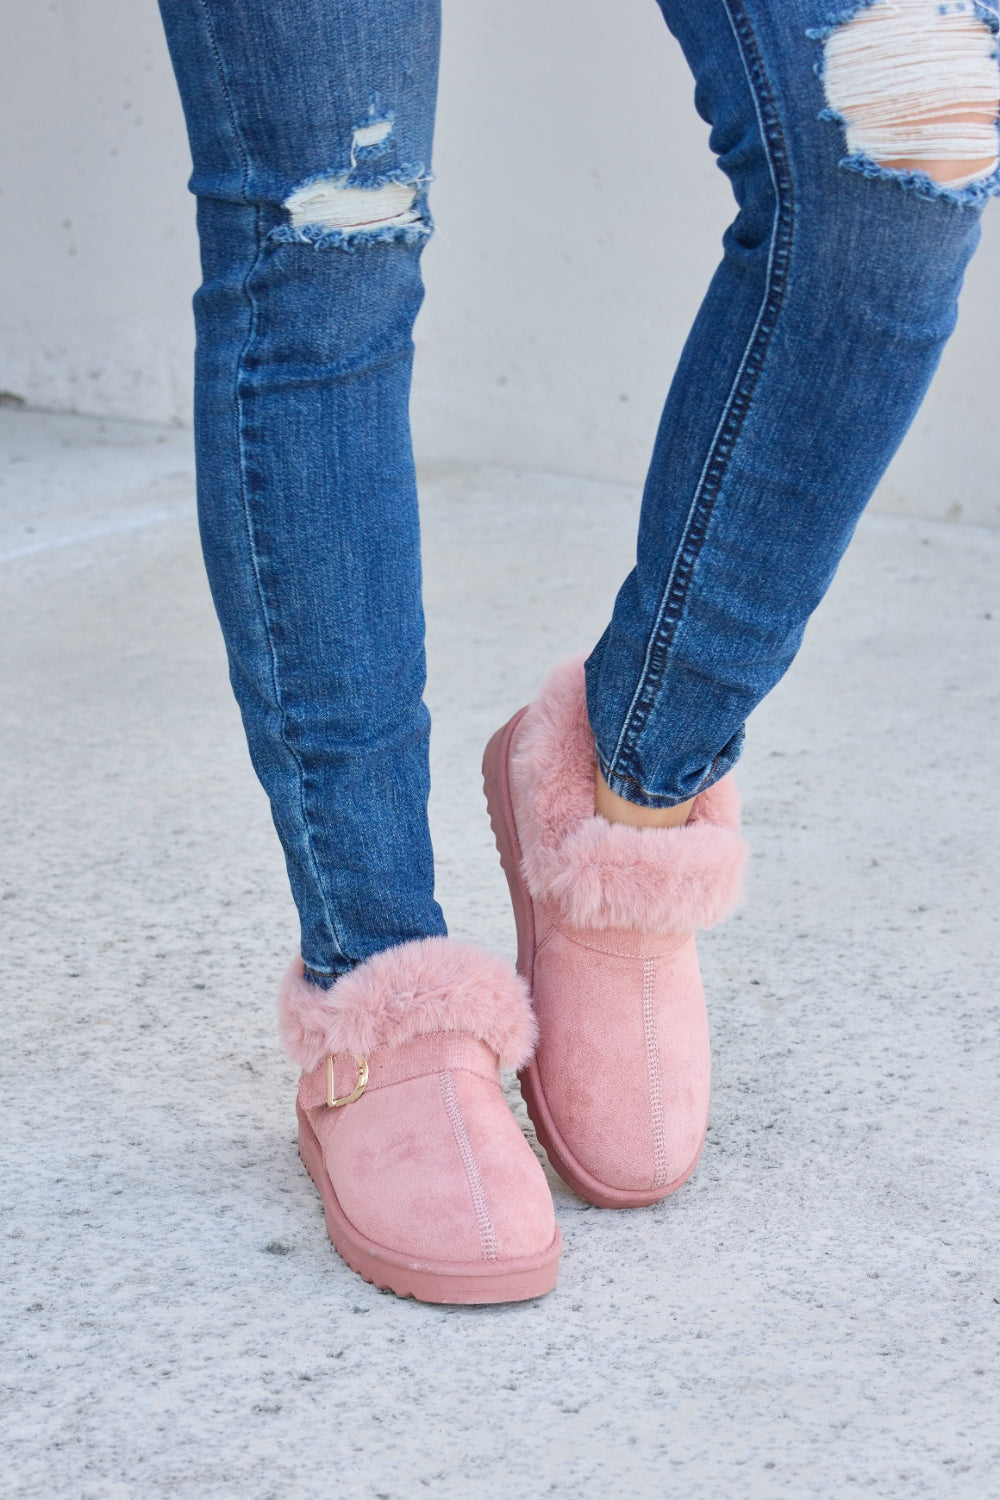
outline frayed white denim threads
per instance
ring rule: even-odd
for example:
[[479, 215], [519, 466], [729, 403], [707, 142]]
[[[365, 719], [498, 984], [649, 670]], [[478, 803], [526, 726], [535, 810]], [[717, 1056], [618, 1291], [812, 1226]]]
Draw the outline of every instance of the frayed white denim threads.
[[359, 233], [415, 223], [419, 216], [413, 207], [417, 194], [416, 185], [391, 181], [372, 187], [356, 186], [343, 178], [321, 178], [295, 190], [284, 203], [293, 229], [315, 228]]
[[934, 0], [875, 0], [826, 36], [823, 75], [828, 105], [844, 127], [849, 155], [890, 167], [897, 162], [924, 163], [929, 172], [934, 163], [969, 163], [969, 171], [937, 180], [954, 191], [989, 178], [996, 172], [999, 152], [997, 122], [1000, 111], [1000, 75], [992, 14], [961, 0], [946, 5]]

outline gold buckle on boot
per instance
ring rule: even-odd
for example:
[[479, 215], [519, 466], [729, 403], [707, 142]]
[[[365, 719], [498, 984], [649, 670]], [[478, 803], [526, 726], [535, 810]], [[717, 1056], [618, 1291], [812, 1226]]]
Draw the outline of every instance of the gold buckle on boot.
[[327, 1056], [326, 1062], [327, 1074], [327, 1106], [332, 1108], [346, 1105], [357, 1100], [363, 1093], [368, 1082], [369, 1068], [367, 1060], [363, 1058], [355, 1058], [357, 1069], [357, 1081], [353, 1090], [348, 1094], [339, 1098], [335, 1096], [334, 1068], [337, 1054]]

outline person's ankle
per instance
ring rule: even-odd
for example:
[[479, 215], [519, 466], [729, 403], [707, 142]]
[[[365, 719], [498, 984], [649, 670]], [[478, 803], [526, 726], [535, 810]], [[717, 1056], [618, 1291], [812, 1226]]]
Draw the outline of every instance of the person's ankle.
[[598, 767], [595, 777], [595, 813], [610, 822], [638, 828], [665, 828], [681, 826], [687, 821], [694, 799], [667, 808], [650, 808], [631, 802], [611, 791]]

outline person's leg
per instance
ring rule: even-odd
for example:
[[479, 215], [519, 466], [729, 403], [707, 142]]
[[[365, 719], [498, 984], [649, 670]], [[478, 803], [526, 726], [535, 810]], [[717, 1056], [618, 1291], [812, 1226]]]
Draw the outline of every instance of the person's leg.
[[418, 524], [408, 417], [413, 322], [421, 301], [419, 253], [431, 229], [426, 200], [437, 63], [439, 0], [160, 0], [191, 139], [204, 279], [197, 296], [196, 431], [199, 513], [206, 562], [254, 765], [269, 795], [301, 920], [301, 951], [282, 984], [279, 1009], [287, 1052], [302, 1067], [297, 1104], [300, 1153], [323, 1198], [329, 1235], [347, 1263], [377, 1285], [430, 1301], [491, 1302], [535, 1297], [553, 1287], [561, 1248], [548, 1186], [499, 1089], [498, 1062], [518, 1065], [530, 1056], [535, 1032], [528, 996], [505, 962], [447, 939], [435, 897], [427, 814], [428, 770]]
[[737, 896], [742, 853], [731, 769], [740, 752], [745, 717], [787, 669], [862, 511], [919, 405], [955, 320], [957, 292], [978, 236], [980, 207], [998, 187], [996, 15], [979, 5], [941, 6], [933, 0], [877, 0], [832, 25], [820, 0], [658, 0], [692, 64], [698, 108], [712, 126], [712, 146], [733, 184], [740, 211], [724, 240], [725, 253], [685, 348], [664, 411], [645, 491], [635, 568], [619, 593], [610, 625], [588, 660], [553, 672], [534, 704], [491, 740], [485, 763], [488, 797], [518, 921], [519, 966], [531, 983], [541, 1032], [537, 1055], [521, 1077], [529, 1112], [557, 1170], [583, 1197], [608, 1207], [653, 1202], [681, 1184], [693, 1168], [704, 1138], [709, 1098], [708, 1031], [692, 930], [719, 920]]
[[644, 494], [635, 567], [619, 593], [610, 625], [587, 662], [587, 697], [603, 781], [620, 799], [649, 808], [675, 807], [723, 776], [740, 754], [746, 717], [788, 668], [865, 505], [914, 417], [952, 328], [964, 269], [978, 239], [980, 209], [997, 182], [998, 71], [994, 15], [982, 7], [941, 7], [933, 0], [879, 0], [832, 26], [821, 0], [713, 0], [698, 7], [658, 0], [695, 73], [697, 107], [712, 126], [711, 144], [733, 185], [741, 211], [724, 238], [725, 253], [687, 342], [663, 414]]
[[253, 762], [270, 799], [301, 921], [301, 954], [321, 985], [389, 945], [446, 931], [433, 894], [433, 865], [427, 821], [429, 716], [421, 700], [425, 673], [417, 505], [408, 420], [413, 322], [422, 299], [419, 257], [431, 228], [426, 198], [438, 61], [438, 0], [356, 0], [280, 5], [231, 0], [162, 0], [161, 9], [185, 108], [193, 159], [204, 282], [197, 294], [196, 425], [199, 518], [206, 562]]

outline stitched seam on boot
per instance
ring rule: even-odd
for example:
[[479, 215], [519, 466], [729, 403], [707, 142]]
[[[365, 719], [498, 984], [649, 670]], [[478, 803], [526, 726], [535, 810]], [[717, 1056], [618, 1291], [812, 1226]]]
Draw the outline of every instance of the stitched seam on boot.
[[497, 1257], [497, 1245], [495, 1228], [489, 1208], [485, 1187], [478, 1163], [462, 1117], [451, 1070], [440, 1073], [443, 1100], [467, 1177], [472, 1197], [483, 1257], [488, 1261], [495, 1261]]
[[668, 1168], [664, 1132], [664, 1118], [662, 1094], [662, 1080], [659, 1051], [656, 1032], [655, 981], [656, 960], [651, 958], [643, 963], [643, 1018], [649, 1091], [654, 1163], [654, 1187], [663, 1186], [667, 1180]]
[[[641, 959], [652, 961], [661, 958], [668, 958], [679, 951], [690, 939], [691, 933], [667, 934], [639, 932], [639, 941], [648, 944], [655, 940], [665, 943], [656, 953], [644, 955], [640, 950], [633, 953], [623, 953], [618, 949], [602, 945], [596, 941], [584, 941], [579, 935], [579, 930], [566, 925], [558, 929], [560, 935], [565, 942], [584, 951], [615, 959], [637, 962]], [[624, 929], [612, 929], [619, 932]]]
[[[536, 954], [543, 948], [560, 928], [558, 921], [553, 917], [549, 910], [543, 908], [542, 904], [532, 901], [535, 940], [534, 949]], [[544, 921], [545, 927], [544, 933], [540, 931]]]
[[[390, 1079], [384, 1082], [369, 1083], [364, 1090], [366, 1096], [387, 1088], [395, 1087], [399, 1084], [417, 1079], [441, 1074], [441, 1067], [429, 1065], [417, 1072], [409, 1073], [403, 1078]], [[502, 1087], [498, 1079], [491, 1074], [480, 1072], [468, 1065], [458, 1064], [450, 1070], [451, 1073], [462, 1072], [493, 1086], [502, 1093]]]

